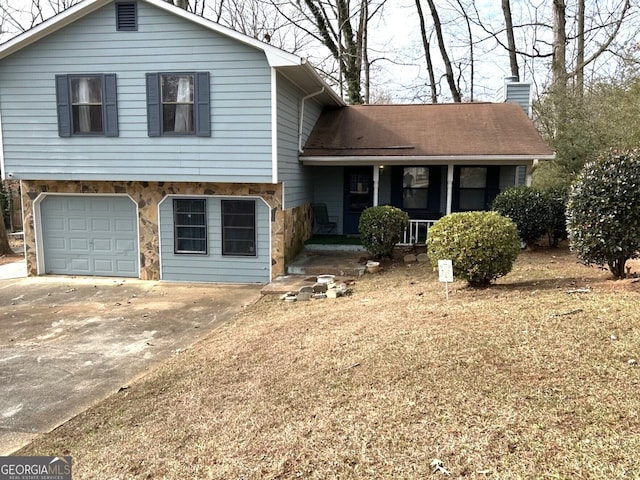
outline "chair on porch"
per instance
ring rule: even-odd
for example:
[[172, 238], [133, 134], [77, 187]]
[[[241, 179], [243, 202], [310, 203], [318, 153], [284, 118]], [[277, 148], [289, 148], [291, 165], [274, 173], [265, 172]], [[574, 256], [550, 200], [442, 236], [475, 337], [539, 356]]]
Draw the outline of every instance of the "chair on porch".
[[325, 234], [337, 233], [337, 226], [338, 216], [329, 216], [327, 206], [325, 203], [314, 203], [313, 206], [314, 233]]

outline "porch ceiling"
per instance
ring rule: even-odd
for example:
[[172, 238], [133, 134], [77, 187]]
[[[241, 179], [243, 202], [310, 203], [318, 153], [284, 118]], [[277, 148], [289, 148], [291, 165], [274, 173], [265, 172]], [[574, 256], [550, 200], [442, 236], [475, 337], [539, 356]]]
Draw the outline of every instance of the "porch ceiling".
[[552, 159], [554, 155], [519, 105], [506, 103], [459, 103], [453, 104], [405, 105], [372, 105], [344, 107], [325, 111], [319, 119], [306, 144], [301, 159], [306, 164], [341, 164], [350, 163], [369, 164], [392, 163], [492, 163], [527, 164], [536, 159]]

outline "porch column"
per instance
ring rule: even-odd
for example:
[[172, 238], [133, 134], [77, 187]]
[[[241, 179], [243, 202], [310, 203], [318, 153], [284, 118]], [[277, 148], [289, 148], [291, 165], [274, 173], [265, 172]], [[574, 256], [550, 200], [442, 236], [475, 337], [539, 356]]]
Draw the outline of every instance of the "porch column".
[[378, 206], [379, 204], [379, 188], [380, 170], [379, 165], [373, 165], [373, 206]]
[[449, 163], [447, 171], [447, 186], [446, 209], [446, 213], [447, 215], [451, 214], [452, 210], [453, 183], [454, 175], [454, 165]]
[[534, 160], [533, 165], [526, 165], [525, 184], [526, 186], [530, 187], [532, 183], [532, 176], [533, 166], [537, 166], [537, 160], [538, 159]]

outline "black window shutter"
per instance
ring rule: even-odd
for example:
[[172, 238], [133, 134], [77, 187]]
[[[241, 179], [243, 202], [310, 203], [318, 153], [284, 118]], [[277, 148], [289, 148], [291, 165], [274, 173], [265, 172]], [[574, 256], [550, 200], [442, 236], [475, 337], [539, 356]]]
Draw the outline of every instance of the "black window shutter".
[[57, 110], [59, 137], [71, 137], [72, 130], [71, 123], [70, 96], [68, 75], [55, 75], [56, 89], [56, 94]]
[[152, 137], [161, 136], [161, 107], [160, 96], [159, 73], [146, 73], [146, 80], [147, 106], [148, 136]]
[[104, 101], [105, 135], [107, 136], [114, 137], [119, 135], [118, 126], [117, 96], [116, 81], [116, 74], [106, 74], [104, 77]]
[[196, 125], [196, 136], [211, 137], [210, 113], [210, 83], [209, 72], [196, 72], [196, 79], [195, 95], [196, 111], [195, 119]]

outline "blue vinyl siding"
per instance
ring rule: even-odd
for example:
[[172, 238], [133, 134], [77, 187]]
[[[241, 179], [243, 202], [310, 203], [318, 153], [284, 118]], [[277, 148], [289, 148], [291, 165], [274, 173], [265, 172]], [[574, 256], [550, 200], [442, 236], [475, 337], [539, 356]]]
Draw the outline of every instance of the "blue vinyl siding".
[[[232, 283], [270, 283], [271, 250], [270, 245], [270, 210], [267, 204], [260, 199], [256, 199], [256, 256], [222, 256], [222, 248], [221, 197], [188, 196], [174, 198], [207, 198], [207, 237], [208, 255], [194, 254], [174, 254], [173, 202], [171, 197], [164, 198], [159, 208], [159, 217], [161, 276], [162, 280], [171, 281]], [[227, 197], [223, 199], [243, 200], [252, 199], [248, 197]]]
[[[300, 102], [304, 95], [293, 85], [281, 75], [278, 75], [277, 83], [278, 135], [278, 178], [284, 185], [284, 193], [283, 208], [287, 209], [312, 202], [311, 194], [312, 188], [309, 169], [304, 169], [298, 159], [298, 136], [300, 116]], [[307, 138], [321, 113], [321, 106], [311, 97], [305, 101], [302, 145], [304, 146]]]
[[[0, 104], [2, 112], [4, 150], [6, 170], [17, 179], [116, 180], [250, 182], [270, 183], [272, 179], [271, 126], [271, 71], [264, 53], [234, 40], [145, 3], [138, 2], [138, 32], [118, 32], [115, 25], [115, 4], [109, 4], [40, 41], [2, 60], [0, 68]], [[185, 72], [209, 71], [210, 75], [210, 103], [211, 137], [179, 136], [152, 138], [148, 137], [145, 73], [170, 72]], [[114, 73], [117, 78], [119, 137], [59, 138], [56, 110], [55, 74]]]

